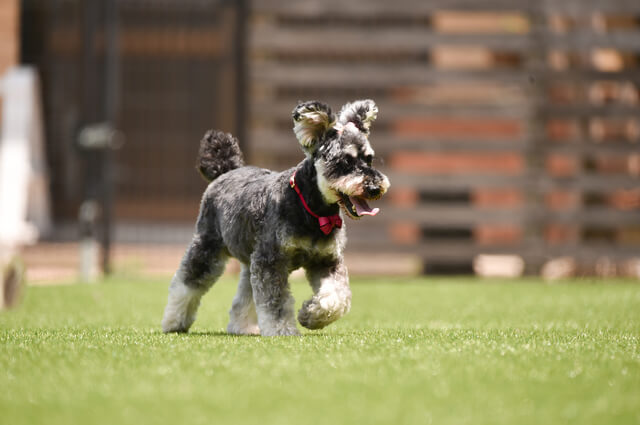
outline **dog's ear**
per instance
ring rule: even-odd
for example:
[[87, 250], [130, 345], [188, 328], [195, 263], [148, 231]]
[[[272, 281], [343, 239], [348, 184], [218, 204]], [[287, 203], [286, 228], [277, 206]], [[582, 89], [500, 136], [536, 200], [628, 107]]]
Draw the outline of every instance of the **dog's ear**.
[[359, 100], [349, 103], [348, 103], [343, 106], [340, 112], [338, 120], [341, 125], [346, 125], [351, 121], [359, 130], [367, 135], [369, 134], [371, 125], [376, 118], [377, 117], [378, 109], [374, 101], [369, 99]]
[[301, 102], [296, 106], [292, 112], [292, 116], [294, 124], [294, 132], [303, 149], [307, 155], [311, 155], [329, 129], [333, 127], [335, 121], [335, 117], [329, 106], [317, 101], [309, 101], [305, 102]]

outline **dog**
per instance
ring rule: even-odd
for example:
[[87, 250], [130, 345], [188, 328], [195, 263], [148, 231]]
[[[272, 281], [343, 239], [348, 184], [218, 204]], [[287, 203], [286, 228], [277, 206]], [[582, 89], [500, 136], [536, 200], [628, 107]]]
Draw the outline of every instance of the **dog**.
[[337, 118], [326, 104], [316, 101], [301, 102], [294, 108], [292, 115], [295, 135], [305, 155], [305, 159], [292, 169], [278, 172], [245, 165], [237, 139], [220, 131], [208, 131], [201, 142], [196, 167], [209, 184], [203, 196], [193, 238], [169, 286], [169, 295], [162, 322], [163, 332], [187, 332], [195, 319], [201, 298], [221, 275], [230, 256], [240, 261], [240, 277], [236, 294], [232, 302], [227, 332], [231, 334], [273, 336], [300, 334], [296, 324], [293, 299], [287, 278], [293, 270], [303, 267], [313, 290], [313, 296], [303, 304], [297, 315], [300, 324], [309, 329], [320, 329], [339, 319], [351, 309], [351, 294], [348, 275], [343, 256], [346, 240], [343, 216], [353, 219], [376, 215], [380, 209], [370, 207], [367, 201], [379, 199], [390, 187], [388, 177], [373, 167], [374, 153], [368, 139], [370, 128], [379, 111], [373, 100], [359, 100], [343, 106]]

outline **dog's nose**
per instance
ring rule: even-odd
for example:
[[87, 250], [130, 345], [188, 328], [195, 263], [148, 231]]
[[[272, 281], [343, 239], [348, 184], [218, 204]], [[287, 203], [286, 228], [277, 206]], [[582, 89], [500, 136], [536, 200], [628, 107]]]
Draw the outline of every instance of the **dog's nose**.
[[367, 196], [371, 198], [374, 198], [380, 196], [381, 192], [381, 188], [376, 186], [370, 186], [368, 187], [367, 188]]

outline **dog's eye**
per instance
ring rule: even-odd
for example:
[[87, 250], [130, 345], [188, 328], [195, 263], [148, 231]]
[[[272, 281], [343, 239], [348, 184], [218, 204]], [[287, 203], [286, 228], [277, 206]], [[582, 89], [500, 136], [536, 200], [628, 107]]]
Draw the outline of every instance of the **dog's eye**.
[[349, 168], [354, 166], [355, 164], [356, 158], [350, 155], [345, 155], [342, 157], [342, 161], [344, 165], [344, 166]]

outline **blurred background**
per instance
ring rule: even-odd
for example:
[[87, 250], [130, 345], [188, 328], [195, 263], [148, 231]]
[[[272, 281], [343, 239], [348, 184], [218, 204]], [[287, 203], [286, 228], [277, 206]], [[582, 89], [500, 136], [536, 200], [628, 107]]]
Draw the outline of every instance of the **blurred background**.
[[107, 0], [99, 2], [74, 0], [0, 0], [0, 73], [2, 77], [2, 139], [0, 143], [0, 215], [3, 256], [20, 255], [31, 282], [91, 280], [104, 271], [148, 275], [173, 274], [192, 232], [204, 183], [194, 169], [199, 140], [209, 127], [237, 134], [249, 163], [282, 171], [304, 159], [292, 133], [291, 110], [298, 100], [319, 99], [338, 110], [344, 102], [361, 98], [375, 99], [380, 111], [370, 138], [380, 159], [378, 166], [391, 177], [391, 191], [377, 205], [383, 211], [376, 217], [348, 223], [347, 265], [355, 274], [479, 274], [485, 276], [540, 274], [550, 279], [568, 276], [640, 276], [640, 2], [623, 0], [395, 0], [234, 0]]

